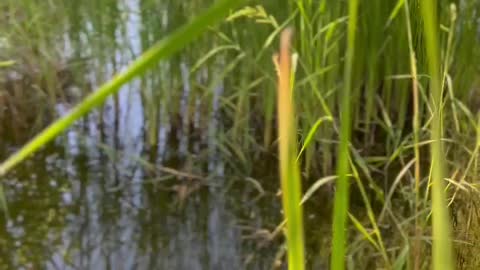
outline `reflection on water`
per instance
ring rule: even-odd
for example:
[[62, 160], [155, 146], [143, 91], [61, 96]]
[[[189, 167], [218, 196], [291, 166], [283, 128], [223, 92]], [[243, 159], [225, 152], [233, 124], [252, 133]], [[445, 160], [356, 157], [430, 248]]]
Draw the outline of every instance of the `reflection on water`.
[[[5, 181], [10, 210], [8, 220], [3, 219], [0, 241], [0, 261], [2, 268], [19, 269], [243, 269], [250, 257], [249, 268], [265, 269], [271, 266], [278, 242], [267, 246], [272, 252], [256, 245], [266, 239], [255, 235], [257, 230], [273, 229], [280, 220], [279, 201], [273, 194], [274, 190], [258, 199], [259, 192], [252, 184], [239, 177], [225, 175], [225, 165], [215, 149], [215, 131], [221, 129], [219, 121], [211, 119], [205, 132], [203, 148], [189, 148], [190, 135], [185, 127], [159, 127], [159, 140], [157, 149], [149, 147], [144, 142], [144, 130], [141, 101], [135, 83], [119, 92], [117, 106], [113, 99], [108, 101], [102, 114], [94, 113], [59, 138], [54, 143], [16, 169]], [[213, 113], [218, 110], [218, 97], [214, 97]], [[61, 114], [65, 109], [65, 105], [59, 104], [57, 109]], [[200, 157], [205, 150], [208, 154], [206, 161]], [[156, 164], [158, 170], [153, 170], [149, 164]], [[162, 168], [174, 168], [178, 171], [162, 170]], [[220, 96], [222, 85], [215, 92]], [[254, 254], [262, 249], [261, 257]], [[188, 145], [181, 150], [180, 144]]]
[[[193, 60], [186, 55], [182, 61], [162, 64], [148, 76], [134, 81], [108, 100], [103, 108], [92, 113], [38, 154], [17, 168], [4, 180], [9, 206], [9, 217], [2, 218], [0, 236], [0, 268], [5, 269], [244, 269], [268, 269], [273, 265], [275, 255], [281, 248], [278, 242], [267, 242], [268, 234], [281, 220], [279, 199], [274, 195], [277, 182], [268, 189], [269, 183], [261, 183], [266, 191], [259, 190], [253, 179], [246, 181], [244, 176], [232, 176], [218, 149], [218, 134], [223, 130], [220, 118], [220, 101], [225, 85], [221, 79], [213, 87], [213, 93], [207, 100], [193, 89], [192, 78], [196, 84], [208, 84], [212, 73], [203, 68], [192, 77], [187, 67]], [[123, 20], [117, 20], [111, 34], [117, 42], [102, 57], [94, 55], [84, 76], [94, 87], [107, 79], [162, 35], [143, 24], [152, 20], [140, 6], [154, 6], [156, 1], [127, 0], [123, 1], [98, 1], [105, 4], [105, 9], [118, 12]], [[68, 32], [65, 36], [65, 55], [78, 57], [93, 57], [88, 45], [102, 26], [101, 18], [86, 18], [82, 19], [75, 33]], [[153, 15], [162, 30], [171, 26], [174, 15], [163, 4], [157, 4], [161, 11]], [[63, 114], [72, 106], [65, 102], [56, 105], [57, 114]], [[273, 167], [263, 167], [266, 175], [277, 173]], [[2, 155], [2, 159], [14, 149], [4, 144], [6, 150]], [[181, 87], [177, 89], [172, 77], [179, 78]], [[170, 104], [180, 92], [179, 104]], [[172, 112], [172, 107], [179, 107], [178, 113]], [[80, 6], [77, 13], [85, 12]], [[223, 66], [220, 61], [216, 68]]]
[[[165, 181], [158, 175], [153, 175], [139, 166], [135, 166], [125, 158], [117, 156], [112, 158], [83, 144], [78, 146], [75, 154], [58, 145], [48, 149], [20, 168], [7, 180], [7, 189], [10, 208], [10, 218], [2, 228], [1, 260], [3, 266], [8, 266], [12, 269], [41, 269], [152, 269], [243, 269], [244, 259], [256, 250], [252, 241], [244, 240], [240, 224], [245, 223], [259, 230], [267, 223], [270, 228], [274, 225], [272, 217], [264, 217], [259, 213], [260, 204], [251, 204], [249, 200], [257, 195], [252, 188], [242, 184], [230, 189], [214, 184], [228, 180], [224, 177], [213, 175], [201, 183], [177, 177]], [[272, 260], [265, 257], [254, 263], [268, 265]], [[264, 201], [269, 204], [276, 204], [275, 198], [271, 196]], [[182, 189], [190, 193], [182, 198]]]

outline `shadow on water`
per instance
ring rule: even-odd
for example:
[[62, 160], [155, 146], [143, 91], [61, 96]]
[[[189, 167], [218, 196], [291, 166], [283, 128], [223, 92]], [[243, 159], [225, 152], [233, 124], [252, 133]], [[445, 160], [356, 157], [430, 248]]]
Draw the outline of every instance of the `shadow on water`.
[[[14, 170], [4, 181], [9, 207], [9, 217], [1, 218], [0, 241], [0, 267], [4, 269], [270, 269], [283, 250], [281, 237], [272, 238], [271, 234], [281, 221], [280, 200], [276, 195], [278, 183], [275, 159], [260, 157], [249, 173], [240, 173], [233, 156], [228, 156], [218, 137], [224, 129], [220, 99], [228, 83], [221, 74], [227, 60], [221, 57], [209, 68], [201, 67], [194, 74], [189, 70], [201, 53], [187, 51], [178, 59], [162, 63], [148, 75], [129, 84], [101, 108], [81, 121], [47, 147]], [[175, 1], [163, 4], [147, 0], [126, 0], [122, 1], [72, 1], [67, 8], [62, 48], [65, 58], [89, 59], [87, 65], [74, 73], [94, 88], [118, 71], [135, 56], [182, 22], [197, 9], [198, 3], [187, 6]], [[2, 160], [18, 146], [14, 137], [4, 138], [2, 148]], [[66, 99], [56, 101], [55, 112], [60, 115], [66, 112], [74, 101]], [[86, 90], [82, 83], [65, 90], [81, 97]], [[208, 40], [200, 40], [196, 46], [209, 46]], [[317, 218], [311, 216], [312, 224], [317, 223]], [[206, 94], [198, 89], [209, 89]]]

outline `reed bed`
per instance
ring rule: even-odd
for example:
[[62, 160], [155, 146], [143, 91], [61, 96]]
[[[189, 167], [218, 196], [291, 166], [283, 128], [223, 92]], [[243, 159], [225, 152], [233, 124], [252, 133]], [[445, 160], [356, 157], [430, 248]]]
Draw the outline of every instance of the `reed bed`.
[[[188, 5], [172, 3], [171, 18], [160, 23], [153, 11], [164, 7], [154, 1], [140, 1], [138, 14], [144, 27], [141, 33], [140, 48], [143, 53], [124, 70], [93, 92], [86, 91], [80, 96], [86, 96], [72, 111], [52, 124], [0, 165], [0, 176], [5, 174], [83, 117], [100, 107], [107, 98], [114, 98], [119, 88], [139, 77], [146, 125], [146, 139], [153, 148], [158, 144], [160, 126], [166, 123], [188, 134], [194, 118], [192, 107], [206, 105], [199, 110], [213, 115], [213, 103], [218, 102], [223, 129], [214, 134], [221, 154], [231, 168], [231, 172], [249, 176], [255, 169], [256, 161], [272, 155], [274, 147], [278, 147], [278, 163], [284, 215], [286, 222], [287, 264], [292, 270], [313, 267], [312, 257], [321, 255], [331, 269], [453, 269], [460, 266], [453, 258], [455, 236], [451, 220], [455, 218], [453, 211], [457, 199], [477, 194], [477, 188], [472, 182], [477, 173], [478, 139], [477, 111], [480, 71], [475, 61], [480, 58], [479, 25], [480, 3], [474, 0], [454, 1], [434, 0], [362, 1], [354, 0], [344, 1], [328, 0], [254, 1], [239, 7], [243, 1], [217, 1], [204, 13], [186, 25], [180, 26], [194, 10], [206, 3], [195, 1]], [[61, 19], [68, 26], [75, 58], [92, 58], [97, 66], [122, 65], [105, 47], [112, 46], [132, 53], [139, 44], [128, 43], [128, 38], [118, 39], [118, 34], [126, 31], [120, 20], [126, 10], [115, 1], [96, 1], [96, 11], [78, 3], [65, 4], [61, 1], [48, 1], [65, 14]], [[50, 39], [46, 34], [47, 30], [25, 18], [21, 13], [34, 14], [37, 9], [46, 12], [49, 6], [32, 1], [7, 1], [2, 3], [15, 30], [4, 29], [8, 39], [15, 43], [14, 34], [23, 32], [28, 50], [44, 53], [34, 59], [44, 59]], [[313, 204], [324, 195], [334, 204], [325, 220], [331, 227], [330, 233], [319, 238], [307, 237], [317, 228], [303, 218], [313, 213], [302, 209], [303, 205]], [[12, 47], [0, 56], [0, 72], [15, 66], [22, 52]], [[56, 80], [53, 74], [44, 90], [50, 106], [59, 102], [51, 84]], [[281, 44], [279, 56], [272, 69], [271, 56], [278, 38]], [[103, 81], [111, 74], [103, 69], [94, 80]], [[225, 88], [218, 98], [219, 81]], [[46, 43], [37, 49], [38, 39]], [[183, 55], [174, 54], [186, 47]], [[183, 123], [175, 119], [181, 114]]]

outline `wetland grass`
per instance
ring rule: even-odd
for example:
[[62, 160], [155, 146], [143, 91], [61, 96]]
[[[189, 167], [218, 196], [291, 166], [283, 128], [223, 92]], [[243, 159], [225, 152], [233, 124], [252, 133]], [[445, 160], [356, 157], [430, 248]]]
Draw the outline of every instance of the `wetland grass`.
[[156, 44], [146, 51], [127, 67], [124, 71], [119, 73], [110, 80], [104, 84], [96, 91], [89, 95], [77, 105], [67, 114], [53, 123], [35, 137], [23, 147], [11, 156], [0, 165], [0, 175], [4, 175], [11, 169], [26, 158], [34, 153], [72, 125], [76, 121], [103, 103], [107, 97], [117, 92], [122, 85], [130, 81], [136, 77], [144, 73], [148, 68], [162, 59], [170, 56], [192, 41], [210, 26], [222, 20], [223, 17], [227, 15], [230, 10], [241, 3], [242, 1], [221, 0], [215, 4], [206, 11], [187, 24], [181, 27], [173, 33]]
[[282, 193], [282, 198], [284, 215], [286, 222], [286, 232], [288, 259], [287, 263], [290, 269], [296, 269], [301, 270], [305, 269], [305, 264], [303, 216], [302, 206], [300, 202], [302, 191], [300, 173], [297, 161], [297, 145], [295, 115], [294, 103], [293, 99], [294, 69], [292, 69], [292, 56], [290, 52], [293, 31], [290, 27], [281, 32], [280, 41], [280, 50], [278, 55], [274, 59], [278, 74], [278, 93], [277, 110], [278, 116], [279, 164]]
[[348, 174], [350, 170], [350, 151], [349, 147], [351, 132], [351, 98], [353, 83], [353, 77], [352, 72], [354, 65], [355, 42], [357, 29], [358, 0], [350, 0], [348, 8], [349, 12], [347, 44], [347, 48], [344, 73], [344, 88], [340, 95], [341, 102], [340, 107], [340, 143], [338, 147], [337, 166], [337, 173], [338, 177], [336, 185], [335, 198], [333, 212], [332, 238], [331, 265], [331, 270], [340, 270], [345, 269], [345, 265], [347, 234], [346, 225], [349, 206], [349, 179]]
[[[189, 114], [189, 106], [216, 99], [223, 126], [214, 142], [233, 172], [253, 179], [257, 159], [271, 154], [272, 146], [278, 146], [278, 161], [287, 251], [286, 261], [290, 269], [305, 269], [312, 265], [310, 258], [319, 256], [330, 269], [454, 269], [453, 242], [455, 238], [449, 216], [448, 197], [450, 206], [468, 190], [477, 191], [472, 179], [478, 176], [478, 125], [472, 97], [479, 95], [474, 83], [480, 73], [474, 64], [480, 56], [478, 15], [480, 11], [480, 2], [472, 0], [447, 2], [431, 0], [366, 1], [304, 0], [263, 2], [234, 11], [243, 1], [221, 0], [200, 16], [153, 45], [168, 32], [153, 12], [156, 1], [141, 1], [140, 15], [143, 25], [151, 25], [141, 32], [140, 50], [145, 51], [132, 64], [83, 100], [69, 113], [51, 125], [0, 165], [0, 177], [6, 173], [116, 93], [121, 86], [146, 73], [153, 73], [147, 78], [141, 77], [142, 99], [148, 144], [157, 145], [159, 126], [170, 120], [169, 116], [187, 108], [187, 120], [181, 123], [182, 132], [189, 133], [188, 121], [197, 116]], [[122, 30], [113, 20], [111, 28], [104, 25], [109, 16], [120, 17], [121, 8], [96, 2], [99, 15], [84, 9], [85, 17], [78, 16], [76, 3], [67, 9], [71, 27], [80, 29], [71, 38], [79, 48], [92, 44], [92, 53], [101, 65], [117, 65], [115, 57], [102, 50]], [[302, 208], [321, 200], [318, 195], [330, 183], [334, 183], [332, 216], [322, 217], [330, 227], [329, 233], [316, 238], [318, 226], [303, 217], [317, 214]], [[27, 33], [35, 33], [43, 45], [35, 50], [45, 51], [49, 40], [44, 26], [33, 19], [12, 24], [21, 38], [29, 42], [28, 47], [37, 47], [34, 39], [29, 40]], [[208, 29], [212, 36], [197, 41], [194, 52], [163, 65], [164, 61]], [[1, 55], [0, 72], [15, 66], [17, 58]], [[278, 38], [280, 42], [279, 56], [274, 59], [276, 75], [269, 54]], [[29, 14], [42, 5], [26, 0], [20, 2]], [[3, 3], [12, 14], [22, 10], [15, 0]], [[102, 38], [92, 33], [83, 41], [84, 25], [90, 23], [94, 33], [102, 33]], [[184, 95], [171, 91], [178, 85], [192, 96], [178, 101]], [[220, 80], [225, 87], [219, 97], [213, 94]], [[47, 96], [54, 105], [57, 99], [48, 86]], [[177, 8], [186, 12], [197, 7], [196, 2], [190, 6]], [[209, 27], [226, 17], [225, 24], [217, 28]], [[183, 22], [186, 16], [179, 12], [171, 15]], [[176, 66], [182, 66], [182, 77], [175, 71]], [[263, 192], [262, 181], [254, 180]], [[469, 157], [466, 162], [461, 159], [466, 152]], [[427, 240], [432, 230], [432, 246]], [[38, 18], [47, 17], [45, 9]], [[53, 74], [48, 84], [55, 84]], [[106, 74], [95, 79], [103, 81]], [[307, 188], [302, 198], [302, 186]], [[48, 63], [40, 66], [47, 70]], [[215, 64], [213, 69], [203, 68]], [[452, 187], [456, 190], [450, 198]]]
[[421, 8], [424, 21], [425, 44], [427, 53], [427, 60], [430, 79], [429, 83], [431, 96], [431, 102], [433, 109], [431, 128], [431, 164], [432, 214], [433, 218], [432, 223], [433, 250], [432, 251], [432, 268], [436, 270], [444, 269], [447, 270], [454, 269], [455, 264], [453, 254], [453, 248], [451, 238], [451, 230], [450, 215], [447, 206], [444, 178], [444, 159], [445, 155], [443, 150], [442, 141], [443, 136], [442, 125], [443, 121], [442, 117], [443, 113], [443, 82], [441, 74], [439, 42], [438, 33], [437, 4], [437, 0], [424, 0], [421, 4]]

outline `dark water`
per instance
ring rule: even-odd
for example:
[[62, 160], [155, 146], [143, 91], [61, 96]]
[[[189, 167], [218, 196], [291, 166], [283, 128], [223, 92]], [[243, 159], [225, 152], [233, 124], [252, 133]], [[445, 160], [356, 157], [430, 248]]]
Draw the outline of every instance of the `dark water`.
[[[9, 220], [2, 219], [0, 254], [2, 267], [13, 269], [230, 269], [244, 269], [247, 258], [252, 258], [247, 267], [266, 269], [272, 262], [272, 252], [278, 248], [278, 242], [265, 242], [266, 238], [260, 232], [273, 229], [280, 219], [278, 199], [272, 194], [260, 194], [252, 184], [239, 177], [230, 177], [211, 171], [205, 179], [194, 179], [148, 170], [131, 159], [133, 154], [148, 155], [142, 148], [142, 144], [127, 140], [136, 133], [123, 132], [105, 127], [111, 134], [102, 141], [100, 134], [94, 126], [80, 138], [79, 132], [72, 131], [58, 139], [55, 143], [19, 167], [4, 183], [9, 204]], [[106, 154], [95, 145], [101, 143], [104, 148], [116, 145], [117, 153]], [[174, 155], [178, 150], [167, 145], [162, 156]], [[214, 168], [219, 171], [223, 170], [221, 161]], [[161, 164], [177, 165], [166, 159]], [[171, 133], [167, 130], [164, 136], [168, 138]], [[186, 158], [196, 159], [190, 153]], [[262, 242], [269, 250], [261, 247]], [[115, 143], [112, 137], [118, 138]], [[119, 154], [119, 147], [123, 153]]]
[[[227, 86], [223, 80], [216, 80], [208, 101], [196, 92], [191, 82], [211, 81], [212, 71], [200, 71], [192, 78], [188, 71], [195, 59], [185, 55], [181, 60], [175, 60], [159, 66], [155, 73], [131, 83], [109, 100], [103, 108], [92, 113], [34, 156], [19, 166], [3, 180], [10, 212], [0, 218], [0, 269], [271, 269], [283, 253], [283, 237], [281, 233], [272, 239], [270, 234], [282, 221], [275, 156], [271, 152], [245, 158], [253, 164], [244, 164], [232, 148], [221, 144], [221, 134], [225, 131], [220, 100]], [[149, 18], [142, 18], [139, 6], [153, 1], [115, 1], [113, 10], [124, 10], [123, 19], [110, 31], [118, 42], [101, 57], [96, 54], [87, 34], [97, 32], [94, 16], [79, 23], [81, 30], [69, 30], [62, 39], [66, 42], [61, 46], [66, 57], [88, 57], [88, 68], [82, 77], [93, 88], [105, 81], [148, 46], [156, 37], [145, 37], [149, 31], [155, 33], [154, 25], [150, 30], [144, 23]], [[1, 159], [5, 158], [21, 145], [11, 136], [2, 139]], [[170, 90], [158, 95], [158, 81], [173, 76], [180, 82]], [[152, 16], [163, 25], [173, 19], [172, 25], [180, 24], [165, 11]], [[55, 110], [58, 115], [64, 114], [75, 101], [57, 103]], [[72, 85], [66, 92], [81, 92], [80, 86]], [[100, 8], [111, 9], [109, 1], [101, 1]], [[82, 9], [78, 9], [65, 16], [81, 15]], [[225, 60], [219, 57], [216, 65], [223, 68]]]
[[[169, 120], [159, 125], [157, 146], [149, 146], [145, 139], [147, 133], [138, 84], [134, 83], [121, 91], [118, 96], [109, 100], [103, 109], [91, 114], [47, 147], [18, 167], [4, 180], [9, 209], [8, 218], [1, 217], [0, 264], [3, 269], [258, 269], [269, 269], [274, 263], [275, 253], [282, 249], [281, 235], [272, 241], [268, 235], [281, 221], [280, 200], [275, 194], [278, 187], [273, 157], [271, 162], [258, 162], [259, 172], [240, 173], [224, 161], [227, 157], [219, 153], [217, 145], [218, 130], [222, 130], [222, 121], [217, 121], [219, 112], [218, 99], [223, 86], [219, 84], [213, 98], [211, 114], [206, 126], [185, 122], [186, 114], [180, 114], [180, 123], [174, 126]], [[3, 157], [17, 148], [8, 144], [4, 146]], [[66, 111], [68, 104], [58, 104], [57, 110], [60, 115]], [[188, 87], [184, 87], [183, 97], [188, 97]], [[253, 174], [262, 177], [255, 181]], [[181, 98], [179, 106], [186, 106]]]
[[[79, 145], [74, 132], [69, 132], [68, 136], [59, 139], [56, 145], [50, 147], [21, 166], [5, 182], [10, 211], [8, 220], [2, 219], [1, 263], [3, 267], [15, 269], [208, 269], [243, 268], [247, 257], [253, 256], [249, 267], [265, 269], [272, 258], [258, 257], [259, 245], [266, 240], [259, 232], [273, 228], [280, 219], [277, 198], [272, 194], [265, 194], [260, 197], [258, 191], [242, 178], [234, 179], [213, 173], [205, 179], [195, 180], [178, 177], [165, 178], [168, 174], [147, 172], [143, 167], [135, 164], [125, 156], [109, 157], [94, 147]], [[273, 243], [266, 242], [269, 249], [278, 248]], [[263, 250], [262, 256], [272, 252]], [[87, 140], [94, 140], [94, 136], [89, 135]], [[62, 143], [71, 145], [65, 148]]]

